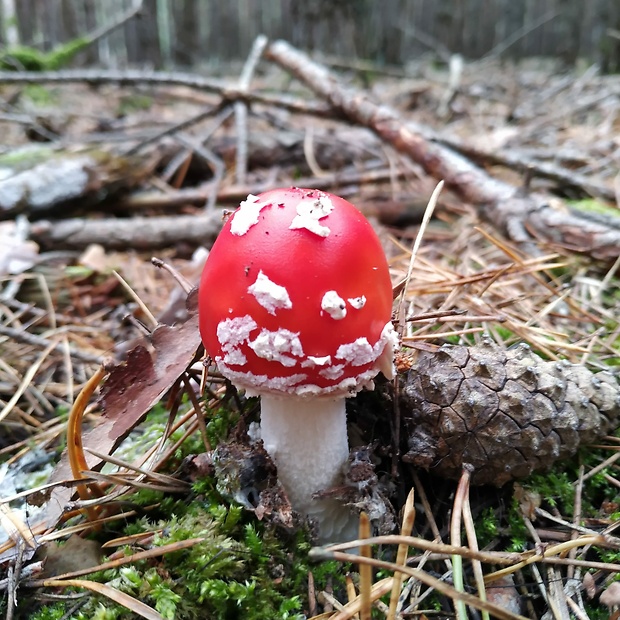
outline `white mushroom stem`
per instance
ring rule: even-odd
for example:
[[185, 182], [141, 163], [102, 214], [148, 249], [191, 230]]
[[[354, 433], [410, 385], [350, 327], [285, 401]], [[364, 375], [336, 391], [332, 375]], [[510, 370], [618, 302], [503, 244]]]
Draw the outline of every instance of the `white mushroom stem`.
[[313, 500], [313, 494], [341, 484], [342, 469], [349, 455], [346, 421], [345, 398], [320, 398], [282, 397], [267, 394], [261, 396], [261, 436], [266, 450], [274, 460], [278, 470], [278, 477], [286, 491], [292, 506], [295, 510], [318, 521], [321, 542], [348, 540], [355, 537], [357, 520], [349, 508], [332, 499]]

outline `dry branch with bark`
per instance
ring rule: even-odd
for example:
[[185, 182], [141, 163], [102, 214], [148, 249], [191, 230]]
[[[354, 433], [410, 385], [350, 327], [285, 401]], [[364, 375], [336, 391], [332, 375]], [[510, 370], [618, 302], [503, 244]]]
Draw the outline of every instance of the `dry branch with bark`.
[[515, 241], [533, 246], [528, 242], [536, 239], [590, 253], [597, 258], [615, 259], [620, 251], [620, 216], [616, 227], [610, 228], [579, 214], [557, 208], [550, 204], [547, 197], [539, 194], [525, 195], [513, 186], [493, 178], [470, 161], [437, 142], [435, 136], [426, 128], [405, 120], [391, 107], [374, 103], [364, 92], [342, 86], [340, 81], [324, 67], [315, 62], [307, 55], [283, 41], [276, 41], [267, 48], [266, 56], [294, 75], [351, 121], [370, 128], [385, 141], [423, 167], [424, 171], [438, 180], [444, 180], [447, 186], [464, 199], [478, 206], [480, 216], [497, 226]]

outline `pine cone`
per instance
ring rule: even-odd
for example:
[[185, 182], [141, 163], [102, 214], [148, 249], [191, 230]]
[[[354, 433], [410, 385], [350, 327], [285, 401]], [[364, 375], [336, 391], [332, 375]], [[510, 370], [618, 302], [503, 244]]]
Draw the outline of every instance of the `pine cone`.
[[620, 422], [620, 385], [613, 375], [605, 371], [594, 374], [583, 366], [562, 362], [545, 361], [523, 343], [506, 351], [488, 339], [472, 347], [445, 345], [435, 352], [421, 352], [414, 366], [401, 376], [400, 403], [407, 439], [407, 450], [404, 460], [447, 477], [458, 478], [466, 462], [473, 467], [472, 483], [500, 485], [511, 480], [527, 476], [534, 471], [548, 469], [555, 461], [572, 456], [580, 446], [592, 443], [615, 429]]

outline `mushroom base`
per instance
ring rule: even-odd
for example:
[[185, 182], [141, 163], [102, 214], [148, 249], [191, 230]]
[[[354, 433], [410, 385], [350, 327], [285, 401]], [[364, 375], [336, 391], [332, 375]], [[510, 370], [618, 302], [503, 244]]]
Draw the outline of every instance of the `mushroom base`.
[[321, 542], [346, 540], [356, 538], [357, 528], [357, 518], [349, 508], [332, 499], [313, 499], [313, 494], [326, 490], [341, 483], [343, 466], [347, 460], [349, 453], [346, 420], [345, 399], [283, 397], [268, 395], [261, 395], [261, 436], [265, 448], [277, 466], [279, 479], [286, 491], [293, 508], [318, 522]]

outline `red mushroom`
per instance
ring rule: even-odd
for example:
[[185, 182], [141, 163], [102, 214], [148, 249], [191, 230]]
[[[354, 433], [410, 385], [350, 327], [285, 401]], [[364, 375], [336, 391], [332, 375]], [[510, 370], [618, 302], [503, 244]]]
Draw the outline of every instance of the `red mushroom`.
[[294, 509], [318, 520], [322, 540], [341, 538], [352, 518], [333, 501], [313, 499], [313, 494], [336, 485], [348, 456], [345, 399], [364, 387], [372, 388], [375, 375], [381, 370], [389, 378], [393, 370], [392, 354], [396, 338], [391, 322], [392, 290], [387, 261], [378, 237], [367, 220], [352, 204], [334, 195], [316, 190], [289, 188], [269, 191], [257, 196], [250, 195], [226, 222], [208, 257], [200, 282], [199, 303], [200, 330], [203, 343], [223, 375], [252, 395], [261, 395], [261, 435], [265, 448], [277, 465], [279, 476]]

